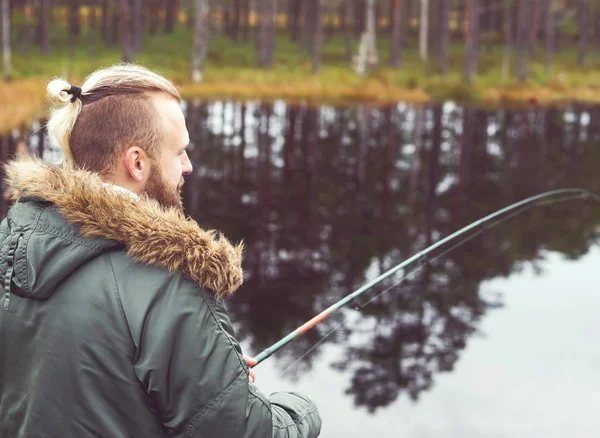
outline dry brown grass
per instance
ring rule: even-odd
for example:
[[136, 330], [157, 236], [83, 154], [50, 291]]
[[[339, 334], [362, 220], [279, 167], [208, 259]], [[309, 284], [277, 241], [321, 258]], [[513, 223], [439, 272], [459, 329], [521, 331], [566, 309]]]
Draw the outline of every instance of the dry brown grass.
[[43, 116], [45, 111], [45, 97], [44, 93], [45, 89], [46, 81], [39, 79], [25, 79], [8, 82], [0, 82], [0, 133], [5, 133], [18, 126], [29, 123]]
[[[441, 97], [432, 95], [419, 87], [411, 88], [402, 87], [376, 77], [367, 77], [358, 81], [332, 83], [316, 77], [308, 78], [291, 78], [287, 82], [269, 81], [268, 78], [259, 80], [233, 80], [210, 77], [201, 83], [196, 84], [181, 82], [177, 84], [185, 98], [201, 97], [208, 100], [215, 99], [259, 99], [264, 100], [283, 99], [293, 102], [307, 102], [312, 104], [327, 103], [342, 105], [349, 105], [361, 102], [388, 104], [403, 101], [415, 104], [422, 104]], [[600, 103], [600, 89], [590, 87], [522, 86], [513, 85], [508, 87], [475, 87], [470, 103], [488, 106], [521, 105], [546, 105], [577, 101], [592, 103]], [[46, 82], [41, 79], [23, 79], [0, 84], [0, 133], [5, 133], [12, 129], [44, 116], [47, 111], [44, 94]]]

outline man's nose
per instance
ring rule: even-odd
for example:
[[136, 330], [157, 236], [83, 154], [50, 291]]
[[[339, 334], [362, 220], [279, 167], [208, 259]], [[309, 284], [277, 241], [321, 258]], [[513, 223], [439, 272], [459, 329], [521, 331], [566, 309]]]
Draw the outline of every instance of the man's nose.
[[193, 167], [191, 162], [186, 152], [184, 155], [184, 159], [183, 163], [182, 170], [183, 175], [187, 175], [191, 173], [193, 171]]

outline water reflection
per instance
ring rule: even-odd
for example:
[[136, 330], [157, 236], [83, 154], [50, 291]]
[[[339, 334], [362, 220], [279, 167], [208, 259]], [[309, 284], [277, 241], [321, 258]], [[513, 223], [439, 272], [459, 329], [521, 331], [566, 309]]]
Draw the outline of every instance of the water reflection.
[[[600, 138], [600, 108], [577, 106], [566, 108], [489, 111], [446, 104], [419, 108], [401, 105], [383, 108], [364, 105], [352, 108], [289, 106], [283, 103], [231, 102], [205, 103], [194, 99], [184, 104], [192, 145], [189, 153], [195, 169], [184, 187], [185, 210], [206, 228], [218, 228], [233, 240], [245, 240], [245, 285], [228, 304], [240, 336], [255, 354], [284, 336], [315, 314], [384, 271], [468, 223], [527, 196], [555, 188], [584, 187], [600, 194], [600, 148], [594, 147]], [[315, 328], [279, 352], [276, 361], [283, 370], [336, 328], [323, 342], [343, 347], [343, 353], [330, 366], [353, 374], [346, 391], [356, 404], [372, 411], [394, 402], [402, 392], [415, 401], [433, 385], [437, 373], [452, 371], [462, 352], [487, 312], [502, 305], [502, 296], [484, 296], [480, 283], [521, 270], [525, 264], [537, 265], [545, 251], [556, 251], [577, 260], [599, 241], [600, 205], [580, 201], [536, 208], [485, 233], [443, 257], [425, 265], [419, 275], [387, 292], [359, 312], [348, 308]], [[31, 149], [53, 161], [55, 152], [40, 133], [21, 130], [1, 139], [2, 160], [15, 153], [20, 138], [28, 139]], [[322, 351], [316, 347], [286, 375], [298, 379], [311, 369]], [[362, 303], [394, 283], [394, 278], [364, 298]]]

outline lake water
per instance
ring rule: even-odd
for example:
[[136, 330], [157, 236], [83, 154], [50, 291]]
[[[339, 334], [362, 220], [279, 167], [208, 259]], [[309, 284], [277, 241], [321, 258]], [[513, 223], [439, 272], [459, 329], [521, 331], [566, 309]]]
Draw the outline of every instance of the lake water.
[[[245, 240], [245, 284], [227, 304], [241, 341], [248, 354], [257, 354], [331, 304], [412, 255], [475, 220], [519, 200], [554, 188], [581, 187], [600, 194], [600, 107], [572, 106], [563, 108], [486, 110], [447, 104], [417, 108], [404, 104], [388, 107], [362, 105], [350, 108], [290, 106], [284, 103], [188, 101], [183, 104], [192, 141], [189, 153], [195, 169], [187, 178], [184, 193], [186, 211], [205, 228], [217, 228], [234, 241]], [[439, 250], [408, 280], [399, 284], [396, 275], [357, 300], [361, 310], [348, 306], [295, 341], [257, 367], [257, 385], [265, 392], [295, 389], [313, 398], [322, 410], [324, 437], [400, 436], [405, 437], [591, 437], [600, 429], [600, 286], [600, 203], [580, 199], [534, 207], [480, 234], [439, 258]], [[16, 150], [19, 138], [49, 161], [59, 157], [37, 125], [1, 139], [3, 161]]]

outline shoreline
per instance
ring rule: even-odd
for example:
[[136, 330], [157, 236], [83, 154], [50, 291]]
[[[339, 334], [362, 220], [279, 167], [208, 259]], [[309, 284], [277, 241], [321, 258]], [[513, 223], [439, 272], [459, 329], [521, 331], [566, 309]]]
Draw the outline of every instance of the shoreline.
[[[260, 82], [219, 80], [211, 78], [199, 84], [174, 81], [184, 99], [189, 100], [196, 98], [206, 100], [284, 100], [292, 103], [313, 105], [326, 104], [338, 106], [352, 106], [362, 103], [386, 106], [400, 102], [418, 105], [447, 101], [453, 101], [461, 105], [489, 108], [538, 108], [578, 104], [600, 104], [600, 88], [592, 87], [570, 87], [566, 84], [559, 87], [536, 85], [483, 86], [479, 85], [466, 86], [461, 83], [447, 83], [431, 84], [429, 88], [432, 92], [420, 87], [408, 88], [386, 83], [379, 78], [366, 77], [357, 84], [341, 84], [330, 86], [323, 83], [317, 78], [312, 77], [304, 80], [293, 80], [286, 83], [262, 81]], [[0, 83], [0, 132], [2, 134], [46, 116], [48, 111], [45, 95], [46, 78], [29, 78]]]

